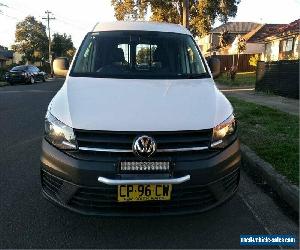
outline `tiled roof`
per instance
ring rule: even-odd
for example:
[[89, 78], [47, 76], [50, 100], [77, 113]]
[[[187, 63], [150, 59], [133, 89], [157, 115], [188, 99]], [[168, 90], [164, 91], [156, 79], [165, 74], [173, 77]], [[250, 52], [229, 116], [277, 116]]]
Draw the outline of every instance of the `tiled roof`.
[[300, 31], [300, 19], [299, 19], [297, 20], [296, 20], [282, 27], [278, 30], [278, 34], [283, 34], [285, 33], [290, 34], [294, 34], [298, 33], [299, 35]]
[[213, 29], [212, 29], [211, 33], [220, 33], [226, 30], [230, 33], [247, 33], [256, 28], [260, 25], [259, 23], [249, 22], [228, 22], [224, 24], [223, 24], [220, 26]]
[[13, 58], [13, 51], [9, 50], [0, 49], [0, 58], [3, 59], [9, 59]]
[[300, 32], [300, 19], [299, 19], [289, 24], [267, 24], [263, 25], [259, 28], [250, 32], [244, 36], [247, 42], [262, 42], [267, 39], [273, 37], [280, 37], [293, 34], [299, 34]]
[[245, 37], [248, 43], [260, 42], [263, 41], [265, 38], [271, 36], [275, 34], [279, 31], [279, 29], [285, 26], [285, 24], [264, 24], [266, 25], [262, 25], [256, 32], [251, 32], [251, 34], [247, 34]]

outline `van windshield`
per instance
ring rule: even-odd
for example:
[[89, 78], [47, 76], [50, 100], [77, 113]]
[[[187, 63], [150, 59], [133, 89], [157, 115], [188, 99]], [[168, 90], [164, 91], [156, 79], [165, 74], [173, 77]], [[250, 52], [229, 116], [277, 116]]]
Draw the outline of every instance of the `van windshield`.
[[164, 32], [132, 31], [106, 31], [108, 32], [89, 33], [86, 37], [77, 55], [72, 69], [70, 73], [71, 76], [88, 77], [125, 78], [145, 79], [149, 78], [154, 79], [175, 78], [206, 78], [210, 77], [197, 47], [192, 37], [188, 35]]

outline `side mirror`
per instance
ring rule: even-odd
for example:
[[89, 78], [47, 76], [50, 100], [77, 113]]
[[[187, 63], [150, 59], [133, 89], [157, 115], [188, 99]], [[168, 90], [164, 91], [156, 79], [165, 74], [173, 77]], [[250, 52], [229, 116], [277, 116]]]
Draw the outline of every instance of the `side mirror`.
[[220, 74], [221, 73], [220, 70], [220, 60], [217, 58], [213, 56], [209, 58], [208, 63], [210, 69], [213, 76], [213, 78], [217, 78]]
[[54, 58], [53, 65], [53, 71], [56, 76], [66, 77], [67, 74], [69, 69], [69, 62], [68, 58], [64, 57], [60, 57], [55, 59]]

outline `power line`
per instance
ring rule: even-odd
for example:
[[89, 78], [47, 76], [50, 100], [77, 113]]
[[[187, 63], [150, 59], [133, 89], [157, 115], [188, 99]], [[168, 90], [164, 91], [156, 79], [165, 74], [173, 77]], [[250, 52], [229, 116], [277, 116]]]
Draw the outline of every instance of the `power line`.
[[[57, 15], [57, 13], [55, 13], [55, 19], [63, 24], [71, 26], [79, 30], [85, 29], [89, 29], [91, 27], [86, 25], [84, 24], [83, 26], [82, 23], [80, 21], [68, 18], [65, 16]], [[18, 8], [6, 5], [7, 4], [1, 4], [0, 2], [0, 7], [6, 7], [10, 9], [18, 12], [24, 14], [24, 11]], [[44, 18], [40, 15], [37, 15], [38, 12], [34, 11], [33, 16], [34, 16], [41, 19], [46, 19], [48, 18]], [[0, 14], [17, 20], [21, 19], [14, 16], [9, 16], [3, 13], [2, 14], [0, 9]], [[51, 14], [53, 14], [52, 11]]]
[[91, 28], [89, 26], [88, 28], [86, 24], [82, 24], [82, 22], [78, 20], [72, 19], [69, 18], [65, 16], [61, 16], [56, 14], [56, 16], [57, 20], [58, 20], [63, 23], [67, 25], [69, 25], [79, 29], [87, 29]]
[[7, 17], [12, 19], [19, 20], [17, 17], [11, 16], [0, 12], [0, 15]]
[[[1, 15], [14, 19], [18, 20], [17, 19], [19, 18], [12, 16], [2, 13], [4, 12], [0, 9], [0, 15]], [[11, 8], [11, 7], [5, 4], [1, 3], [0, 2], [0, 7], [2, 7]]]
[[87, 29], [89, 28], [80, 25], [80, 26], [74, 23], [69, 22], [64, 20], [60, 18], [56, 18], [56, 20], [66, 25], [71, 26], [74, 28], [79, 29], [77, 30]]
[[[42, 19], [47, 20], [48, 31], [49, 47], [49, 62], [51, 70], [51, 76], [53, 76], [52, 58], [51, 47], [51, 39], [50, 24], [50, 20], [55, 20], [55, 17], [53, 17], [53, 13], [48, 10], [46, 12], [45, 10], [45, 15], [46, 13], [47, 17], [43, 17]], [[49, 16], [52, 15], [52, 17]]]
[[0, 7], [5, 7], [9, 8], [9, 6], [5, 4], [1, 3], [0, 2]]

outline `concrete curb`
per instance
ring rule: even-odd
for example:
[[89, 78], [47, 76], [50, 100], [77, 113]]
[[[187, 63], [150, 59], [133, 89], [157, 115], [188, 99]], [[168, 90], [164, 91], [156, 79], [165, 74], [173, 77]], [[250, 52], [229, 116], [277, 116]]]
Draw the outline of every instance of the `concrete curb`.
[[248, 167], [257, 173], [261, 174], [261, 175], [265, 180], [268, 184], [270, 186], [277, 192], [280, 197], [290, 205], [293, 209], [299, 213], [299, 188], [288, 181], [287, 178], [278, 173], [272, 166], [272, 165], [262, 159], [253, 151], [248, 147], [242, 143], [241, 149], [243, 160], [247, 167]]

